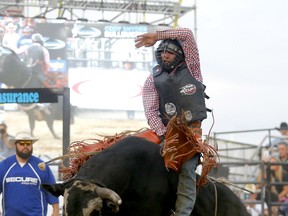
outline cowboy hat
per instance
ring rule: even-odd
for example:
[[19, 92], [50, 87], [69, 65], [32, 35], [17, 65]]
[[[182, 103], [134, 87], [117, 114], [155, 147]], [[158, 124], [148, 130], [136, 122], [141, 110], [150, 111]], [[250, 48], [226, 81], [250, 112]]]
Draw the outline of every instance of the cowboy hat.
[[244, 188], [245, 188], [246, 192], [248, 192], [248, 191], [253, 194], [254, 193], [256, 192], [256, 185], [254, 184], [246, 184]]
[[17, 28], [17, 26], [13, 23], [11, 22], [7, 24], [6, 27], [8, 29], [16, 30]]
[[13, 138], [9, 139], [9, 143], [11, 144], [15, 144], [17, 141], [24, 140], [31, 140], [32, 142], [32, 144], [39, 140], [39, 139], [31, 137], [32, 136], [28, 133], [24, 132], [20, 132], [16, 134], [15, 138]]
[[275, 128], [278, 130], [288, 130], [288, 126], [286, 122], [282, 122], [280, 125], [280, 128]]

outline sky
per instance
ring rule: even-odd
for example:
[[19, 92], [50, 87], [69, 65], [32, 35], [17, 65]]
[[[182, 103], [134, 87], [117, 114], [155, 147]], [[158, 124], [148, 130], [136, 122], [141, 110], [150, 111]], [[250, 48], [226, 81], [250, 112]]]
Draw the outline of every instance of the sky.
[[[207, 107], [213, 109], [214, 119], [214, 124], [212, 131], [217, 132], [251, 130], [265, 129], [279, 127], [280, 123], [284, 121], [288, 122], [288, 102], [286, 94], [288, 87], [288, 63], [287, 59], [288, 55], [288, 1], [286, 0], [209, 0], [197, 1], [197, 40], [200, 57], [201, 67], [204, 83], [207, 87], [205, 92], [211, 97], [207, 102]], [[191, 28], [194, 32], [194, 23], [190, 21], [194, 19], [194, 12], [192, 11], [180, 18], [179, 23], [179, 27], [186, 27]], [[212, 115], [208, 113], [208, 119], [203, 122], [204, 130], [210, 129], [213, 121]], [[193, 6], [192, 1], [184, 0], [182, 6]]]

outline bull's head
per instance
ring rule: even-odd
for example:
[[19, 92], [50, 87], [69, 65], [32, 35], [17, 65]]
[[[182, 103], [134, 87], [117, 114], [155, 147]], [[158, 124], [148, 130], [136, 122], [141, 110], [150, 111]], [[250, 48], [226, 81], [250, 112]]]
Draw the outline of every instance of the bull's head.
[[92, 181], [78, 179], [74, 179], [64, 183], [51, 185], [47, 184], [42, 184], [43, 188], [55, 196], [64, 196], [64, 215], [69, 216], [92, 216], [105, 215], [105, 212], [113, 212], [115, 213], [119, 211], [119, 206], [122, 202], [122, 201], [119, 195], [113, 191], [107, 188], [100, 186]]

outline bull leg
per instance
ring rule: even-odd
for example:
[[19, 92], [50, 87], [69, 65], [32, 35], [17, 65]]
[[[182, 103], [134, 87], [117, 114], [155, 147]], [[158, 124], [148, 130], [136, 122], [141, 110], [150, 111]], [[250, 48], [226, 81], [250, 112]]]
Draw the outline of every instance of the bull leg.
[[27, 111], [26, 112], [28, 116], [29, 123], [30, 129], [30, 133], [33, 138], [34, 136], [35, 123], [35, 119], [33, 111], [34, 110], [30, 111], [31, 110]]
[[51, 121], [46, 121], [48, 127], [50, 131], [55, 139], [60, 139], [60, 137], [55, 133], [53, 125], [53, 121], [49, 122]]
[[54, 121], [54, 118], [52, 113], [45, 113], [44, 115], [46, 123], [48, 127], [54, 138], [55, 139], [60, 139], [60, 137], [55, 133], [53, 125]]

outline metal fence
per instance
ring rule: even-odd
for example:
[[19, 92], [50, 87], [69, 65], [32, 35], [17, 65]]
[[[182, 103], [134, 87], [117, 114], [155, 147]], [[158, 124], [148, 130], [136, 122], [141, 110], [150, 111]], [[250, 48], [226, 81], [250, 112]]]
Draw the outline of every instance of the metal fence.
[[[268, 157], [272, 155], [277, 156], [277, 143], [284, 138], [276, 134], [276, 128], [271, 129], [266, 129], [242, 131], [235, 131], [215, 133], [213, 138], [210, 138], [209, 144], [218, 149], [219, 159], [218, 168], [219, 166], [219, 172], [210, 172], [210, 174], [216, 174], [216, 177], [224, 177], [228, 180], [228, 185], [240, 198], [246, 206], [250, 204], [261, 204], [262, 215], [264, 216], [265, 202], [267, 206], [267, 213], [269, 216], [280, 215], [275, 213], [274, 209], [288, 204], [284, 202], [274, 201], [273, 202], [271, 188], [276, 185], [287, 185], [288, 182], [272, 182], [270, 166], [273, 165], [287, 165], [287, 163], [274, 163], [264, 162], [263, 158]], [[259, 186], [257, 199], [254, 200], [248, 199], [247, 200], [249, 193], [245, 192], [245, 185], [253, 184]], [[262, 173], [267, 172], [267, 178], [262, 177], [259, 181], [256, 176], [261, 172]], [[236, 138], [246, 138], [247, 142]], [[288, 138], [283, 137], [288, 140]]]

